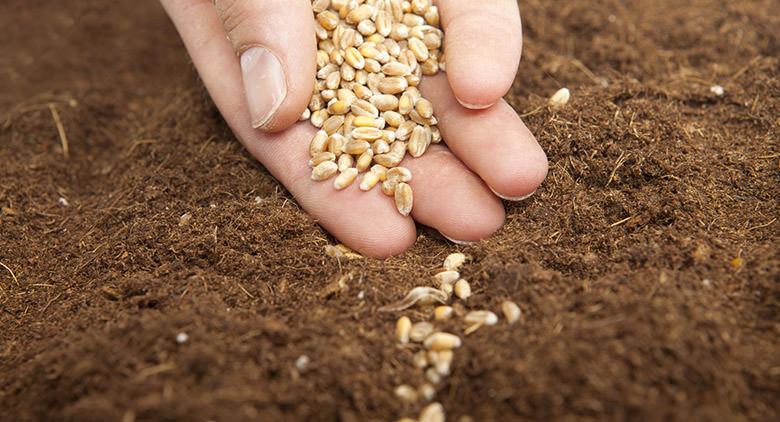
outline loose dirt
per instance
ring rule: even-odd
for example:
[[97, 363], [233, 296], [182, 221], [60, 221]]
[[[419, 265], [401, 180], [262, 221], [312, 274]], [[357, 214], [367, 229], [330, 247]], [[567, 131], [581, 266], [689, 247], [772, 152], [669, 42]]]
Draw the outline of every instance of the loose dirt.
[[[402, 256], [386, 260], [337, 261], [324, 255], [323, 247], [334, 242], [235, 140], [203, 90], [176, 35], [157, 2], [74, 0], [51, 1], [7, 0], [0, 3], [0, 207], [0, 409], [7, 420], [391, 420], [420, 410], [401, 406], [391, 392], [397, 384], [422, 382], [422, 374], [411, 365], [412, 351], [392, 341], [396, 314], [376, 312], [431, 275], [449, 252], [459, 249], [474, 258], [462, 271], [472, 284], [474, 307], [498, 310], [503, 300], [512, 299], [524, 310], [520, 323], [484, 328], [467, 337], [438, 396], [451, 418], [468, 414], [479, 420], [576, 419], [779, 420], [780, 404], [780, 143], [780, 4], [775, 0], [522, 1], [526, 37], [523, 63], [510, 99], [551, 157], [550, 176], [532, 200], [508, 206], [507, 225], [492, 238], [470, 247], [455, 247], [432, 230], [420, 228], [417, 246]], [[572, 90], [572, 102], [559, 112], [547, 109], [546, 98], [564, 85]], [[70, 158], [65, 160], [52, 106], [67, 137]], [[294, 365], [303, 354], [311, 360], [303, 372]], [[709, 90], [714, 84], [725, 88], [722, 97]]]

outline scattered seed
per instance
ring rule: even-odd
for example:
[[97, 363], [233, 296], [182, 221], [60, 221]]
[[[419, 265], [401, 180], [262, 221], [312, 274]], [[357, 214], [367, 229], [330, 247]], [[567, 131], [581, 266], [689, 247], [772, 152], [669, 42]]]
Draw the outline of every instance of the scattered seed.
[[447, 320], [451, 318], [453, 314], [453, 308], [446, 305], [435, 307], [434, 312], [434, 319], [438, 321], [442, 321]]
[[338, 190], [344, 189], [353, 183], [358, 174], [357, 169], [353, 168], [348, 168], [339, 174], [334, 180], [334, 187]]
[[295, 364], [296, 369], [300, 372], [304, 372], [307, 369], [310, 362], [310, 358], [306, 355], [301, 355], [296, 359]]
[[432, 277], [438, 286], [445, 284], [450, 284], [456, 282], [460, 277], [460, 272], [453, 270], [447, 270], [438, 273]]
[[469, 324], [478, 324], [490, 326], [497, 324], [498, 318], [496, 314], [490, 311], [484, 310], [479, 310], [475, 311], [472, 311], [466, 314], [464, 321]]
[[410, 340], [418, 343], [422, 342], [430, 335], [434, 332], [435, 328], [430, 322], [419, 322], [414, 324], [413, 324], [409, 333], [409, 338]]
[[569, 89], [565, 88], [561, 88], [554, 94], [550, 98], [548, 102], [550, 107], [554, 109], [560, 109], [564, 107], [569, 102], [570, 98], [570, 93]]
[[451, 371], [451, 365], [454, 358], [454, 352], [451, 350], [443, 350], [439, 351], [428, 351], [428, 358], [430, 362], [439, 375], [444, 376], [450, 375]]
[[175, 339], [178, 344], [182, 344], [186, 343], [189, 339], [189, 338], [188, 334], [184, 332], [181, 332], [177, 334]]
[[311, 178], [316, 181], [321, 181], [326, 180], [330, 178], [335, 175], [338, 171], [338, 166], [335, 162], [331, 161], [326, 161], [317, 165], [312, 171]]
[[444, 332], [438, 332], [432, 334], [425, 339], [424, 344], [426, 349], [438, 351], [443, 350], [448, 350], [461, 347], [461, 339], [456, 335]]
[[397, 341], [402, 344], [408, 343], [410, 339], [410, 331], [412, 327], [411, 321], [407, 316], [402, 316], [397, 320], [395, 332]]
[[436, 391], [435, 387], [431, 384], [427, 383], [423, 383], [418, 389], [418, 395], [425, 401], [429, 401], [433, 399], [436, 395]]
[[445, 412], [443, 407], [439, 402], [434, 402], [423, 408], [420, 414], [419, 418], [419, 422], [445, 422]]
[[438, 384], [442, 381], [442, 377], [434, 367], [429, 367], [431, 368], [426, 369], [425, 374], [426, 379], [431, 383], [434, 384]]
[[457, 271], [463, 264], [467, 258], [463, 253], [453, 253], [448, 255], [445, 260], [443, 266], [446, 270], [453, 271]]
[[401, 182], [397, 185], [394, 191], [395, 202], [398, 212], [404, 216], [408, 216], [411, 212], [413, 205], [413, 194], [411, 186], [406, 183]]
[[468, 282], [464, 279], [460, 279], [455, 283], [454, 288], [454, 292], [457, 297], [463, 300], [468, 299], [471, 295], [471, 288]]
[[428, 366], [427, 354], [424, 350], [420, 350], [422, 351], [419, 351], [413, 355], [413, 362], [414, 366], [421, 369], [426, 367], [427, 366]]
[[522, 314], [519, 306], [515, 303], [511, 301], [504, 301], [501, 305], [501, 309], [504, 316], [509, 324], [511, 325], [517, 322], [520, 318]]
[[395, 388], [394, 392], [397, 397], [403, 401], [409, 403], [415, 403], [418, 399], [418, 392], [412, 387], [406, 384], [404, 384]]
[[404, 298], [397, 302], [379, 308], [379, 311], [384, 312], [394, 312], [403, 310], [415, 305], [425, 306], [435, 303], [445, 303], [448, 298], [443, 292], [437, 289], [429, 287], [416, 287], [409, 292]]

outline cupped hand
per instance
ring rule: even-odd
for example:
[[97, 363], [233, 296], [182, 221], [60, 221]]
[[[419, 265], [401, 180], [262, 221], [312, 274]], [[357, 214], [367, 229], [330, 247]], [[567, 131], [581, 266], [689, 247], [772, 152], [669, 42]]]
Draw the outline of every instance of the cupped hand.
[[444, 237], [461, 244], [487, 238], [503, 225], [505, 214], [500, 198], [517, 201], [531, 195], [547, 175], [547, 157], [531, 133], [502, 97], [510, 89], [519, 64], [522, 40], [519, 10], [515, 0], [472, 1], [468, 0], [437, 0], [445, 34], [446, 73], [424, 78], [420, 88], [424, 96], [432, 101], [445, 144], [432, 145], [421, 158], [408, 157], [400, 164], [413, 171], [414, 207], [410, 218], [398, 214], [393, 201], [376, 188], [369, 192], [361, 192], [356, 183], [341, 192], [334, 189], [332, 183], [312, 181], [307, 163], [309, 141], [317, 130], [307, 122], [297, 122], [310, 101], [316, 68], [316, 43], [311, 3], [307, 0], [162, 0], [215, 104], [241, 143], [290, 191], [303, 208], [337, 239], [367, 256], [385, 257], [401, 253], [413, 244], [416, 238], [415, 221], [437, 229]]

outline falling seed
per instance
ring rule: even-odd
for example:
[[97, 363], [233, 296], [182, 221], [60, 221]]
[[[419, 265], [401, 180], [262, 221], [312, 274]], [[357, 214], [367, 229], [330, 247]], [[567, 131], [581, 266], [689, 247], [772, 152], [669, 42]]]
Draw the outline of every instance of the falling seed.
[[460, 347], [462, 343], [460, 338], [456, 335], [444, 332], [438, 332], [432, 334], [425, 339], [424, 344], [426, 349], [435, 351], [455, 349]]
[[430, 322], [418, 322], [413, 325], [409, 333], [409, 338], [410, 340], [418, 343], [422, 342], [430, 335], [434, 332], [435, 328]]
[[418, 389], [418, 396], [422, 398], [425, 401], [430, 401], [435, 397], [436, 393], [436, 389], [432, 384], [428, 383], [423, 383]]
[[58, 200], [58, 204], [64, 207], [68, 207], [69, 206], [69, 202], [66, 198], [62, 197], [59, 197]]
[[453, 283], [460, 278], [460, 274], [458, 271], [450, 270], [440, 272], [433, 276], [434, 280], [438, 286], [449, 283]]
[[483, 325], [490, 326], [497, 324], [498, 318], [496, 314], [490, 311], [484, 310], [478, 310], [476, 311], [471, 311], [464, 317], [464, 321], [469, 324], [479, 324]]
[[184, 332], [181, 332], [177, 334], [175, 339], [178, 344], [182, 344], [187, 342], [189, 338], [188, 334]]
[[434, 402], [425, 407], [421, 412], [419, 418], [419, 422], [445, 422], [445, 412], [443, 407], [439, 402]]
[[453, 308], [446, 305], [435, 307], [434, 312], [434, 319], [438, 321], [442, 321], [447, 320], [451, 318], [453, 314]]
[[463, 264], [467, 258], [463, 253], [452, 253], [446, 257], [443, 267], [447, 270], [452, 271], [457, 271]]
[[520, 319], [521, 315], [521, 310], [517, 304], [511, 301], [504, 301], [501, 305], [501, 309], [504, 316], [509, 324], [511, 325], [515, 323]]
[[569, 89], [565, 88], [561, 88], [561, 89], [551, 96], [548, 103], [551, 108], [556, 109], [560, 109], [564, 107], [569, 102], [570, 98], [570, 93]]
[[468, 299], [471, 295], [471, 288], [468, 282], [464, 279], [460, 279], [455, 283], [454, 290], [456, 296], [461, 299], [464, 300]]
[[438, 384], [442, 381], [442, 377], [434, 367], [429, 367], [425, 372], [425, 376], [427, 380], [433, 384]]
[[397, 341], [402, 344], [407, 344], [410, 339], [410, 333], [412, 326], [411, 320], [407, 316], [402, 316], [397, 320], [395, 332]]
[[180, 216], [179, 222], [179, 226], [185, 226], [189, 224], [192, 218], [192, 214], [188, 212]]
[[403, 310], [415, 305], [424, 306], [439, 302], [438, 303], [442, 304], [446, 303], [448, 296], [440, 290], [429, 287], [416, 287], [409, 292], [404, 298], [397, 302], [379, 308], [379, 312], [394, 312]]
[[725, 91], [723, 87], [719, 85], [714, 85], [710, 87], [710, 92], [716, 95], [717, 96], [723, 96], [725, 93]]
[[310, 358], [306, 355], [301, 355], [296, 359], [295, 364], [296, 369], [300, 372], [304, 372], [307, 368], [310, 362]]
[[413, 365], [418, 368], [422, 369], [428, 366], [427, 354], [425, 350], [421, 350], [419, 351], [413, 355]]
[[418, 398], [418, 394], [416, 390], [412, 387], [406, 384], [404, 384], [395, 388], [394, 392], [396, 396], [407, 403], [411, 403], [416, 402]]

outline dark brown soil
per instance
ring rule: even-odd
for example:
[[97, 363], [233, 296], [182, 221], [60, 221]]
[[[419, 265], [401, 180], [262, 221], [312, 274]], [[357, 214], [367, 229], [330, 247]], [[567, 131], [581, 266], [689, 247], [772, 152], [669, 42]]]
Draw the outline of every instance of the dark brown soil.
[[[323, 255], [323, 246], [334, 241], [299, 209], [286, 191], [235, 141], [204, 92], [173, 29], [155, 1], [7, 0], [0, 2], [0, 261], [16, 274], [0, 268], [0, 420], [188, 420], [391, 420], [418, 410], [401, 406], [391, 394], [395, 384], [422, 381], [410, 363], [412, 349], [394, 347], [391, 337], [395, 315], [376, 312], [427, 276], [455, 246], [423, 227], [417, 245], [405, 255], [387, 260], [336, 261]], [[550, 155], [550, 177], [532, 200], [508, 207], [507, 226], [487, 242], [461, 249], [475, 258], [464, 273], [474, 283], [476, 307], [494, 307], [511, 297], [525, 310], [523, 324], [482, 329], [468, 338], [438, 396], [452, 417], [468, 414], [479, 420], [573, 419], [780, 420], [780, 86], [780, 1], [636, 0], [522, 1], [526, 35], [525, 58], [511, 100]], [[559, 113], [543, 108], [545, 98], [562, 85], [573, 89], [572, 105]], [[57, 110], [70, 143], [70, 159], [65, 160], [50, 104]], [[299, 374], [293, 363], [303, 353], [312, 359], [308, 370]], [[341, 291], [332, 283], [343, 274], [352, 274]], [[715, 83], [726, 88], [721, 98], [708, 90]], [[190, 224], [179, 226], [179, 216], [192, 213]], [[190, 336], [184, 345], [174, 341], [180, 331]]]

